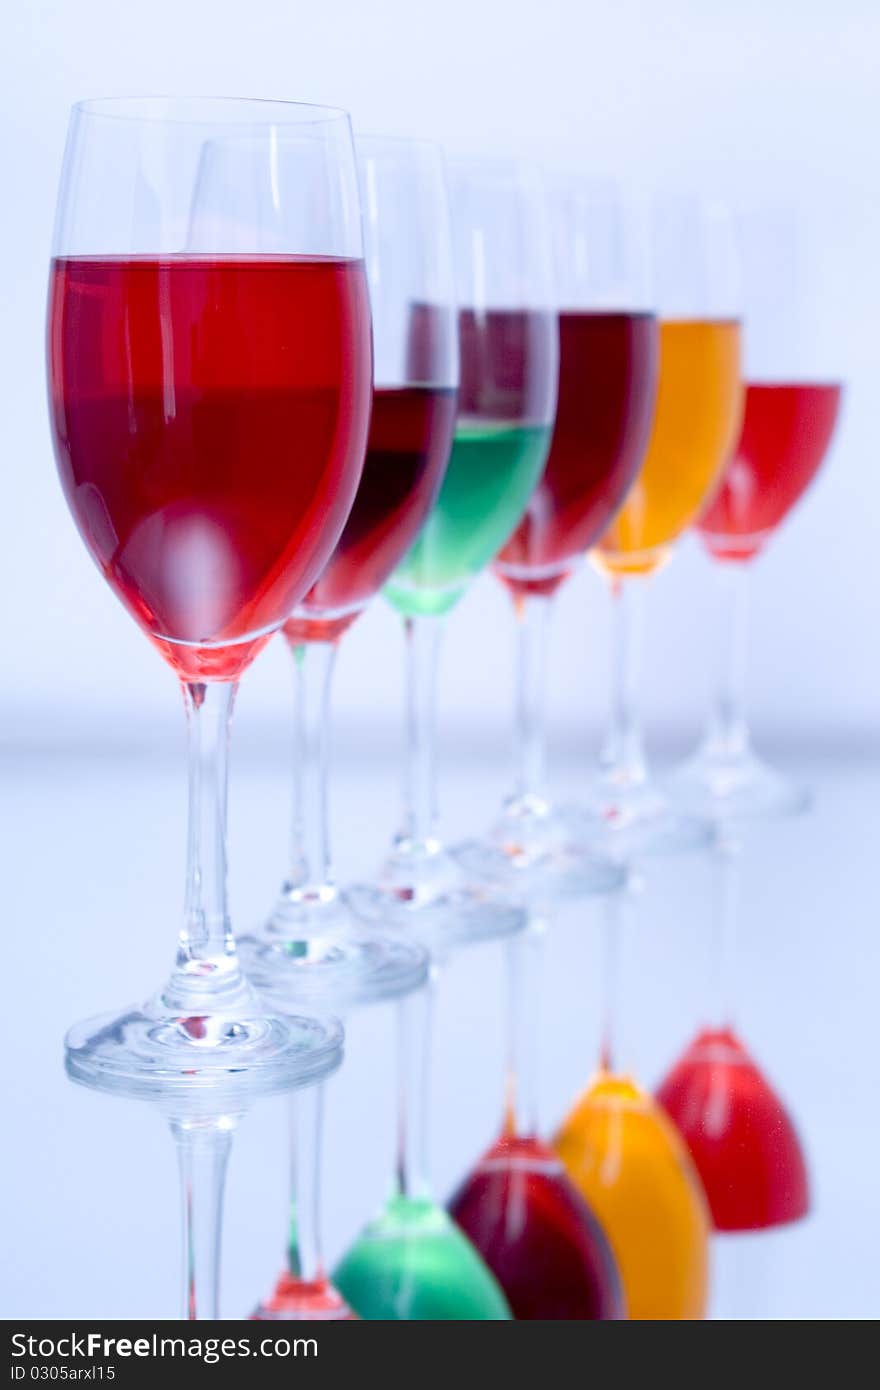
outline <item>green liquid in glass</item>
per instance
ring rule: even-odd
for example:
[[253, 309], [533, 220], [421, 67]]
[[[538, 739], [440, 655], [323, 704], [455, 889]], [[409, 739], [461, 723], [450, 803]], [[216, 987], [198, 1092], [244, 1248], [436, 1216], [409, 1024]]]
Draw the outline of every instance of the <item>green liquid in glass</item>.
[[480, 1256], [443, 1209], [428, 1200], [398, 1196], [391, 1199], [378, 1218], [370, 1223], [340, 1262], [332, 1281], [352, 1309], [365, 1320], [508, 1320], [512, 1317], [501, 1289]]
[[418, 537], [385, 586], [384, 595], [405, 616], [441, 614], [449, 610], [462, 595], [468, 583], [487, 565], [517, 527], [543, 469], [551, 439], [552, 427], [543, 425], [519, 426], [479, 420], [463, 420], [457, 426], [453, 446], [440, 494]]

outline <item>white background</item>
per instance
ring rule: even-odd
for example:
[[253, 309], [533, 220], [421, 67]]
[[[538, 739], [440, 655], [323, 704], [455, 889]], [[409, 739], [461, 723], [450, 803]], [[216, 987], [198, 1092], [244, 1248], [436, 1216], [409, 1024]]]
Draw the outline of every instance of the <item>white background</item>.
[[[31, 0], [11, 6], [4, 17], [0, 80], [0, 265], [0, 463], [5, 481], [0, 533], [5, 678], [0, 686], [0, 738], [167, 741], [180, 719], [176, 695], [162, 663], [97, 575], [69, 519], [55, 476], [44, 407], [43, 328], [47, 257], [69, 104], [82, 96], [152, 92], [260, 95], [337, 103], [351, 109], [361, 129], [427, 135], [456, 149], [519, 152], [571, 168], [617, 171], [642, 185], [671, 181], [751, 199], [769, 194], [795, 201], [803, 219], [808, 334], [822, 359], [847, 378], [846, 412], [826, 472], [757, 570], [751, 696], [757, 727], [769, 737], [860, 742], [873, 738], [880, 682], [874, 635], [879, 614], [873, 559], [880, 537], [876, 415], [880, 224], [876, 140], [880, 116], [880, 9], [869, 0], [712, 0], [618, 0], [613, 6], [596, 0], [448, 0], [434, 6], [405, 0], [157, 0], [129, 6], [113, 0]], [[658, 738], [693, 738], [706, 695], [706, 642], [714, 614], [707, 562], [687, 542], [651, 594], [650, 722]], [[451, 621], [441, 695], [451, 738], [498, 738], [504, 731], [511, 643], [504, 596], [484, 578]], [[558, 734], [593, 742], [605, 700], [605, 598], [597, 577], [585, 572], [568, 586], [559, 605], [553, 706]], [[393, 734], [400, 713], [397, 623], [380, 602], [345, 642], [337, 690], [341, 747], [358, 742], [365, 722]], [[239, 705], [239, 747], [279, 734], [288, 692], [283, 651], [270, 648], [248, 677]]]
[[[442, 0], [246, 0], [13, 0], [4, 12], [0, 50], [0, 459], [6, 503], [0, 510], [3, 678], [0, 682], [0, 827], [8, 1007], [2, 1055], [9, 1134], [0, 1175], [8, 1253], [0, 1312], [21, 1316], [173, 1313], [176, 1271], [174, 1177], [170, 1143], [147, 1113], [74, 1091], [60, 1075], [60, 1037], [67, 1021], [144, 994], [167, 968], [183, 872], [182, 716], [171, 675], [98, 576], [67, 515], [51, 458], [44, 399], [43, 324], [47, 258], [68, 106], [79, 97], [163, 91], [284, 97], [347, 105], [363, 129], [429, 135], [458, 150], [522, 152], [565, 166], [796, 202], [805, 228], [806, 321], [816, 350], [847, 379], [845, 414], [824, 474], [756, 570], [750, 702], [761, 741], [819, 783], [817, 817], [761, 835], [747, 869], [740, 1015], [745, 1033], [789, 1100], [809, 1143], [818, 1200], [813, 1222], [720, 1263], [719, 1311], [837, 1315], [877, 1313], [876, 1121], [865, 1100], [877, 1094], [875, 817], [877, 687], [878, 428], [880, 9], [872, 0], [614, 0]], [[336, 817], [342, 872], [368, 873], [395, 821], [400, 676], [397, 622], [380, 603], [347, 636], [339, 665]], [[502, 789], [512, 644], [506, 597], [484, 578], [451, 618], [442, 683], [447, 820], [455, 831], [476, 830]], [[239, 702], [232, 792], [232, 891], [237, 922], [253, 921], [270, 903], [283, 861], [288, 674], [281, 645], [273, 643], [246, 678]], [[501, 1052], [495, 958], [454, 963], [441, 1026], [433, 1143], [439, 1193], [443, 1194], [491, 1136]], [[645, 1081], [653, 1084], [697, 1022], [707, 885], [682, 866], [650, 884], [642, 924], [647, 945], [633, 979], [638, 1056]], [[705, 703], [714, 612], [709, 564], [688, 541], [653, 587], [645, 685], [654, 745], [671, 755], [694, 739]], [[388, 1158], [388, 1018], [355, 1020], [348, 1064], [335, 1086], [328, 1143], [327, 1240], [335, 1256], [381, 1197]], [[565, 791], [575, 793], [596, 747], [605, 699], [607, 612], [599, 581], [585, 570], [561, 594], [553, 655], [552, 732]], [[225, 1308], [240, 1315], [269, 1284], [281, 1252], [285, 1177], [282, 1115], [266, 1106], [243, 1127], [231, 1172]], [[570, 911], [550, 947], [544, 1113], [554, 1123], [591, 1068], [597, 1011], [595, 908]]]

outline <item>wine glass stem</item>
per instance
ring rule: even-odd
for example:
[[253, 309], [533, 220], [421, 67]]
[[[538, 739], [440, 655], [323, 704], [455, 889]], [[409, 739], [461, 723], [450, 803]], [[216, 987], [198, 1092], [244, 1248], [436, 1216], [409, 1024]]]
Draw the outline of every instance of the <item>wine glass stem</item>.
[[330, 743], [330, 701], [336, 654], [336, 643], [320, 641], [292, 645], [295, 687], [294, 717], [293, 813], [288, 882], [284, 886], [285, 893], [307, 885], [326, 886], [332, 883], [329, 827], [328, 790]]
[[179, 939], [175, 968], [160, 998], [163, 1006], [177, 1013], [197, 1018], [232, 1002], [233, 997], [248, 992], [239, 968], [228, 909], [227, 888], [227, 797], [229, 737], [236, 682], [182, 683], [188, 723], [189, 785], [188, 855], [184, 920]]
[[183, 1228], [183, 1318], [187, 1320], [216, 1320], [219, 1316], [219, 1283], [223, 1196], [228, 1159], [235, 1121], [231, 1116], [201, 1119], [171, 1119], [170, 1124], [177, 1148], [181, 1187]]
[[735, 561], [719, 561], [717, 567], [722, 595], [723, 612], [718, 634], [719, 654], [714, 705], [709, 728], [709, 744], [714, 751], [728, 757], [742, 756], [748, 750], [749, 736], [744, 712], [749, 620], [748, 604], [749, 592], [749, 567], [747, 563]]
[[545, 789], [545, 760], [546, 754], [545, 715], [546, 676], [549, 623], [552, 607], [552, 598], [538, 595], [517, 595], [514, 601], [517, 623], [516, 746], [517, 781], [515, 790], [517, 798], [542, 797]]
[[539, 1104], [540, 1019], [541, 977], [543, 962], [543, 942], [546, 925], [542, 919], [532, 916], [526, 931], [515, 935], [507, 945], [508, 1025], [508, 1049], [504, 1125], [504, 1132], [510, 1136], [519, 1134], [531, 1137], [538, 1135], [540, 1127]]
[[612, 894], [603, 902], [600, 944], [601, 951], [602, 1027], [600, 1042], [600, 1066], [609, 1071], [620, 1071], [623, 1066], [632, 1064], [632, 1059], [624, 1054], [628, 1045], [624, 1036], [624, 958], [630, 906], [624, 894]]
[[611, 725], [601, 756], [601, 763], [607, 780], [617, 785], [636, 786], [643, 784], [647, 777], [640, 712], [643, 611], [643, 579], [637, 576], [616, 576], [612, 581]]
[[434, 726], [436, 677], [440, 641], [442, 636], [442, 620], [435, 616], [407, 617], [404, 621], [406, 652], [406, 710], [407, 744], [405, 798], [403, 838], [414, 844], [425, 845], [433, 839], [437, 816], [436, 800], [435, 733]]
[[320, 1234], [320, 1179], [322, 1156], [324, 1086], [318, 1083], [293, 1094], [289, 1098], [291, 1172], [290, 1176], [290, 1220], [288, 1254], [289, 1268], [292, 1275], [306, 1283], [316, 1282], [324, 1276]]
[[396, 1006], [398, 1085], [398, 1118], [396, 1172], [396, 1190], [399, 1195], [410, 1198], [428, 1197], [430, 1190], [428, 1171], [428, 1119], [430, 1103], [430, 1086], [432, 1019], [437, 977], [436, 967], [432, 965], [428, 983], [400, 1000]]
[[713, 948], [714, 1002], [711, 1016], [720, 1028], [732, 1026], [734, 1008], [736, 939], [738, 930], [741, 868], [740, 863], [740, 846], [727, 834], [720, 835], [714, 853], [716, 894]]

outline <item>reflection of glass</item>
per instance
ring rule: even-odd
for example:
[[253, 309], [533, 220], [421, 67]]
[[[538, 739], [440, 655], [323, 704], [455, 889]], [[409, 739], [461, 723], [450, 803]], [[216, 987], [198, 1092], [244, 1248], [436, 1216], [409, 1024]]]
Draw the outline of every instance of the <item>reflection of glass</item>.
[[84, 539], [106, 579], [181, 679], [189, 729], [189, 826], [186, 907], [174, 968], [166, 985], [144, 1006], [79, 1026], [67, 1036], [67, 1068], [86, 1083], [127, 1093], [187, 1092], [247, 1076], [250, 1090], [277, 1091], [307, 1077], [320, 1039], [305, 1023], [264, 1012], [239, 968], [228, 912], [226, 885], [226, 773], [230, 717], [239, 676], [307, 589], [338, 538], [358, 482], [368, 422], [371, 363], [370, 328], [351, 133], [345, 114], [272, 102], [131, 100], [84, 103], [72, 115], [57, 221], [49, 307], [50, 404], [58, 467], [67, 498]]
[[291, 1177], [287, 1267], [279, 1278], [271, 1295], [259, 1305], [252, 1317], [256, 1320], [346, 1320], [355, 1317], [327, 1277], [322, 1253], [320, 1214], [321, 1133], [323, 1120], [323, 1086], [317, 1086], [290, 1101], [291, 1139]]
[[745, 714], [745, 684], [748, 637], [748, 594], [753, 563], [811, 483], [831, 443], [840, 410], [842, 389], [833, 345], [808, 322], [815, 289], [802, 264], [799, 223], [791, 208], [767, 205], [740, 215], [740, 236], [744, 257], [747, 318], [745, 411], [740, 438], [714, 497], [699, 519], [697, 532], [715, 562], [722, 594], [718, 638], [719, 656], [713, 706], [706, 732], [696, 752], [676, 773], [672, 786], [677, 802], [686, 810], [719, 818], [786, 815], [804, 810], [809, 798], [804, 788], [790, 783], [755, 752]]
[[608, 863], [572, 841], [568, 823], [546, 797], [544, 716], [548, 627], [554, 594], [605, 530], [633, 482], [644, 455], [653, 416], [658, 360], [658, 330], [649, 303], [636, 220], [615, 185], [568, 177], [551, 182], [549, 200], [555, 247], [556, 291], [561, 308], [559, 318], [560, 351], [557, 412], [547, 464], [517, 529], [496, 558], [494, 570], [512, 594], [518, 634], [516, 785], [487, 836], [461, 847], [458, 859], [473, 873], [538, 893], [542, 901], [555, 894], [608, 891], [620, 877]]
[[604, 934], [606, 1019], [599, 1068], [559, 1129], [553, 1143], [571, 1179], [597, 1217], [609, 1241], [621, 1275], [627, 1314], [632, 1319], [693, 1319], [705, 1316], [708, 1291], [709, 1221], [705, 1198], [685, 1145], [666, 1115], [621, 1063], [620, 1030], [620, 935], [625, 923], [625, 906], [612, 898], [605, 908]]
[[506, 1104], [502, 1133], [457, 1190], [449, 1205], [454, 1219], [474, 1243], [497, 1278], [517, 1319], [612, 1319], [624, 1316], [620, 1279], [608, 1243], [587, 1205], [570, 1181], [557, 1154], [539, 1138], [537, 1106], [537, 983], [539, 944], [544, 925], [536, 922], [528, 933], [508, 945], [510, 990], [509, 1011], [510, 1036]]
[[795, 1127], [783, 1103], [748, 1052], [731, 1023], [729, 989], [736, 925], [740, 866], [737, 849], [728, 843], [717, 850], [720, 905], [716, 917], [716, 967], [719, 984], [718, 1023], [701, 1029], [660, 1085], [656, 1096], [686, 1141], [701, 1179], [710, 1206], [715, 1229], [726, 1231], [758, 1230], [803, 1218], [809, 1208], [808, 1179], [804, 1157]]
[[398, 1074], [399, 1097], [397, 1158], [391, 1194], [382, 1211], [366, 1227], [334, 1271], [334, 1283], [360, 1317], [372, 1320], [509, 1319], [510, 1312], [497, 1282], [473, 1246], [431, 1196], [427, 1168], [427, 1117], [429, 1109], [429, 1055], [432, 990], [428, 987], [398, 1003]]
[[669, 559], [678, 536], [693, 522], [716, 483], [738, 433], [741, 409], [740, 354], [736, 260], [730, 223], [723, 210], [691, 199], [661, 200], [654, 215], [656, 287], [660, 318], [660, 373], [653, 429], [643, 464], [623, 506], [593, 553], [594, 563], [609, 581], [615, 612], [616, 635], [613, 668], [612, 725], [602, 759], [602, 775], [589, 807], [593, 823], [618, 845], [637, 853], [693, 847], [709, 839], [709, 827], [697, 818], [675, 815], [650, 777], [645, 759], [639, 703], [641, 682], [639, 660], [642, 584]]
[[[265, 1094], [263, 1074], [245, 1071], [223, 1078], [215, 1076], [209, 1085], [195, 1083], [190, 1087], [173, 1087], [159, 1081], [151, 1091], [143, 1082], [124, 1084], [117, 1077], [109, 1088], [96, 1070], [78, 1072], [68, 1051], [67, 1070], [73, 1080], [95, 1089], [112, 1089], [113, 1094], [152, 1101], [169, 1124], [177, 1148], [180, 1179], [183, 1242], [182, 1317], [188, 1320], [218, 1320], [223, 1199], [228, 1159], [235, 1128], [256, 1095]], [[339, 1066], [342, 1058], [342, 1029], [333, 1020], [289, 1019], [290, 1029], [301, 1045], [300, 1074], [287, 1069], [288, 1088], [305, 1087], [304, 1097], [320, 1091], [320, 1082]], [[262, 1083], [254, 1090], [254, 1079]]]
[[453, 230], [459, 314], [460, 382], [458, 415], [452, 451], [440, 494], [417, 540], [391, 576], [384, 593], [404, 618], [408, 668], [408, 785], [404, 828], [396, 839], [378, 887], [360, 889], [352, 899], [358, 910], [376, 920], [421, 923], [452, 938], [484, 938], [508, 929], [512, 910], [489, 899], [484, 891], [472, 888], [436, 834], [433, 712], [436, 662], [442, 615], [452, 608], [517, 525], [544, 466], [555, 408], [557, 369], [557, 322], [553, 306], [549, 235], [540, 183], [535, 172], [519, 163], [451, 165]]

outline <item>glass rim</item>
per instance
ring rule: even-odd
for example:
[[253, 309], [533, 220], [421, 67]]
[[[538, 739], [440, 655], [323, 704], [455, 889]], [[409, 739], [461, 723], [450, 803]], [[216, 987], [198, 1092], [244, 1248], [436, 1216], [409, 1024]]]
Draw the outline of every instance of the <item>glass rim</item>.
[[139, 96], [85, 98], [74, 103], [71, 109], [72, 115], [104, 120], [128, 122], [135, 124], [214, 126], [224, 125], [231, 128], [262, 128], [281, 125], [299, 126], [319, 124], [350, 123], [350, 117], [345, 108], [261, 97], [186, 96], [148, 94]]

